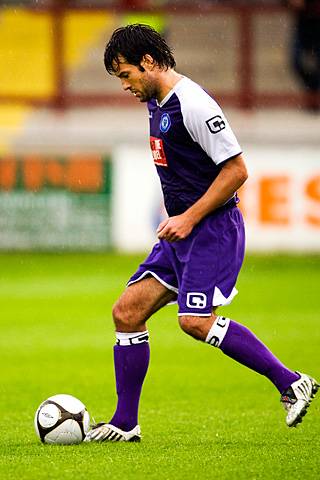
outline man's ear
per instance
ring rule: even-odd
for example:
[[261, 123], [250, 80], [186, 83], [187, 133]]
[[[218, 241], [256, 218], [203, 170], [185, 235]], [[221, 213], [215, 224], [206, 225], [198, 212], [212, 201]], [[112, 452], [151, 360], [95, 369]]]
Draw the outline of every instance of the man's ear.
[[148, 54], [145, 54], [142, 58], [140, 65], [144, 70], [153, 70], [156, 64], [152, 56]]

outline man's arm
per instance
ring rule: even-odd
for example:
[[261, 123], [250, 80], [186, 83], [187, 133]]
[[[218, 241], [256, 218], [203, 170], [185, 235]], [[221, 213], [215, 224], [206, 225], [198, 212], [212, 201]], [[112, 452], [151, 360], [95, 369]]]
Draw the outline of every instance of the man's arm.
[[157, 232], [159, 239], [165, 239], [168, 241], [175, 241], [184, 239], [190, 234], [195, 225], [199, 223], [204, 217], [216, 209], [221, 206], [231, 198], [236, 190], [245, 182], [248, 176], [244, 160], [241, 154], [225, 162], [219, 174], [205, 193], [198, 201], [182, 214], [168, 218], [161, 222], [158, 227]]

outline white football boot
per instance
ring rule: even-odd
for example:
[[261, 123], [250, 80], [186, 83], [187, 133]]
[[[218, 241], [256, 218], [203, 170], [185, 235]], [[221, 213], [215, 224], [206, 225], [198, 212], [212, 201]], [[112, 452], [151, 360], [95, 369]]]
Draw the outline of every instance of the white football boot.
[[305, 374], [299, 372], [295, 372], [300, 375], [300, 379], [292, 383], [290, 387], [282, 394], [280, 400], [287, 412], [286, 423], [289, 427], [296, 427], [302, 420], [311, 402], [318, 390], [320, 386], [314, 379]]
[[84, 442], [140, 442], [141, 438], [141, 430], [139, 425], [137, 425], [131, 430], [127, 432], [122, 430], [121, 429], [110, 424], [101, 422], [91, 427], [93, 428], [85, 436]]

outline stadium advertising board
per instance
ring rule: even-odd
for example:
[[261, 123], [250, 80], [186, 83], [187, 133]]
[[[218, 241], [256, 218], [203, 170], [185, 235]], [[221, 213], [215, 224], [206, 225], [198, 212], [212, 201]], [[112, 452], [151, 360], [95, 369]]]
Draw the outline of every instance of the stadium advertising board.
[[318, 149], [310, 147], [295, 148], [270, 146], [251, 146], [246, 153], [246, 157], [249, 168], [250, 177], [240, 193], [241, 199], [241, 208], [245, 216], [248, 234], [247, 238], [248, 246], [256, 250], [320, 251], [320, 157]]
[[[239, 205], [244, 214], [246, 223], [247, 245], [251, 250], [271, 251], [320, 251], [320, 171], [319, 152], [315, 149], [284, 147], [280, 148], [266, 145], [251, 146], [244, 149], [249, 172], [249, 179], [239, 193], [241, 200]], [[115, 188], [114, 240], [117, 246], [128, 251], [147, 248], [156, 240], [155, 229], [164, 214], [161, 198], [160, 188], [149, 150], [130, 146], [122, 146], [115, 151], [115, 178], [119, 178]]]
[[[133, 145], [123, 145], [113, 149], [112, 158], [98, 155], [50, 157], [30, 156], [22, 158], [5, 157], [0, 160], [0, 249], [27, 249], [46, 250], [55, 249], [78, 250], [94, 250], [108, 248], [112, 246], [125, 251], [147, 251], [156, 240], [156, 227], [165, 216], [160, 187], [148, 147]], [[248, 248], [257, 251], [320, 251], [320, 181], [319, 156], [316, 150], [278, 148], [270, 146], [251, 146], [244, 149], [249, 171], [249, 179], [239, 193], [241, 199], [240, 207], [245, 216]]]
[[76, 249], [83, 250], [102, 249], [110, 246], [110, 236], [111, 176], [111, 162], [109, 157], [102, 157], [98, 155], [54, 157], [29, 156], [22, 158], [16, 158], [8, 157], [0, 159], [0, 249], [35, 249], [39, 250], [58, 249]]

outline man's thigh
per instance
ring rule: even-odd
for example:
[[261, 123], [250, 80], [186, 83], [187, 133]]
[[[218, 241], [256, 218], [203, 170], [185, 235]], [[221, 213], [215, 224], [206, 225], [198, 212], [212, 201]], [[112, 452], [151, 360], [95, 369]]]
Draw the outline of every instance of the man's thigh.
[[241, 213], [236, 207], [207, 217], [189, 241], [176, 242], [174, 246], [177, 258], [183, 266], [183, 270], [179, 284], [178, 302], [179, 308], [179, 315], [210, 316], [213, 307], [229, 304], [237, 292], [235, 285], [242, 263], [244, 255], [244, 228]]
[[161, 240], [155, 244], [152, 250], [145, 260], [140, 264], [136, 272], [131, 277], [128, 282], [128, 286], [143, 279], [151, 276], [169, 290], [173, 291], [177, 296], [178, 292], [178, 281], [177, 272], [175, 269], [175, 264], [174, 253], [169, 243], [163, 240]]
[[128, 327], [132, 331], [139, 331], [150, 316], [168, 303], [176, 299], [176, 295], [174, 291], [169, 290], [157, 280], [151, 276], [149, 276], [137, 282], [130, 284], [118, 299], [114, 307], [113, 312], [114, 319], [117, 327], [121, 327], [128, 331]]

